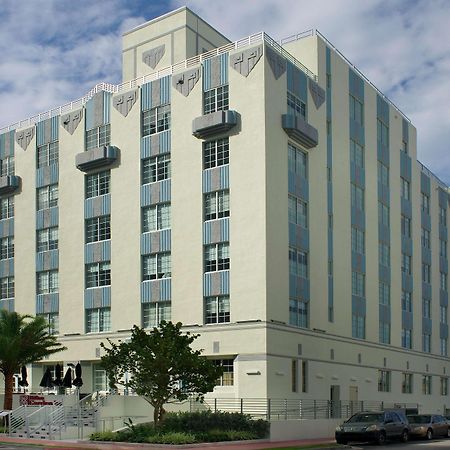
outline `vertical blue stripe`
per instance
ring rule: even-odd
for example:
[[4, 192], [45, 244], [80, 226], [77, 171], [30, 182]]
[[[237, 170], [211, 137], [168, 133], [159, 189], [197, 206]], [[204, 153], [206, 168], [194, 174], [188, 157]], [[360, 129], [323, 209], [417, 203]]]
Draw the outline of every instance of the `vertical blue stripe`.
[[141, 111], [145, 111], [151, 109], [152, 107], [152, 86], [151, 82], [150, 82], [141, 86]]
[[53, 142], [58, 140], [59, 138], [59, 116], [56, 116], [51, 118], [51, 141]]
[[228, 53], [224, 53], [219, 56], [220, 66], [220, 81], [222, 85], [227, 84], [228, 84], [228, 60], [229, 55]]
[[94, 128], [94, 97], [92, 98], [86, 102], [85, 107], [85, 113], [86, 123], [85, 121], [86, 130], [90, 130]]
[[202, 66], [203, 70], [202, 78], [203, 80], [203, 91], [207, 91], [210, 90], [211, 82], [211, 59], [208, 59], [204, 61], [203, 62]]
[[170, 90], [171, 82], [171, 78], [173, 78], [169, 75], [164, 77], [160, 79], [160, 101], [162, 105], [170, 103], [170, 96], [171, 88]]
[[111, 105], [112, 93], [104, 91], [103, 94], [103, 103], [104, 113], [103, 120], [103, 124], [109, 124], [110, 122], [110, 111]]

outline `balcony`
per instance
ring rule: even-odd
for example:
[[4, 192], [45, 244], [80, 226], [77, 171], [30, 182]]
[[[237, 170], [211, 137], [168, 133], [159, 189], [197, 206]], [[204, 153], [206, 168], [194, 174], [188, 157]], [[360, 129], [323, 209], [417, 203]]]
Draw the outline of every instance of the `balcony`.
[[310, 149], [318, 145], [318, 133], [317, 129], [310, 125], [303, 119], [301, 117], [289, 114], [283, 114], [282, 117], [282, 126], [285, 131], [288, 135], [291, 138], [307, 149]]
[[119, 148], [112, 146], [105, 146], [83, 152], [76, 155], [76, 166], [79, 170], [84, 172], [88, 171], [113, 164], [117, 160], [119, 153]]
[[21, 181], [21, 177], [14, 175], [6, 175], [8, 176], [4, 176], [0, 177], [0, 196], [5, 195], [11, 194], [12, 193], [19, 189]]
[[218, 134], [225, 133], [237, 125], [239, 114], [235, 111], [228, 110], [224, 111], [218, 111], [195, 118], [192, 124], [192, 134], [199, 139], [205, 139]]

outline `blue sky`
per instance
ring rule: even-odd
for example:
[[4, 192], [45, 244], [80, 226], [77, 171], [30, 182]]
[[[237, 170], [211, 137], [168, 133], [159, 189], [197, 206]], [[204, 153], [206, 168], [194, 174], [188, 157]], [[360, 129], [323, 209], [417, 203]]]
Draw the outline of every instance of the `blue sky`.
[[311, 28], [317, 28], [376, 85], [392, 99], [411, 119], [418, 131], [418, 158], [449, 185], [450, 183], [450, 0], [229, 0], [225, 1], [197, 0], [178, 1], [174, 0], [0, 0], [0, 6], [0, 116], [0, 127], [79, 98], [100, 81], [119, 83], [121, 74], [121, 37], [122, 33], [145, 21], [185, 4], [232, 40], [263, 30], [277, 40]]

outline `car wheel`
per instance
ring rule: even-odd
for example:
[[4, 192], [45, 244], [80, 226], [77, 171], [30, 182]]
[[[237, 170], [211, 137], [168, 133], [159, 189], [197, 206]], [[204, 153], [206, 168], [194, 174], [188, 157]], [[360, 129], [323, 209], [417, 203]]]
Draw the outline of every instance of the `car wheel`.
[[336, 440], [337, 444], [347, 445], [345, 444], [347, 444], [347, 440], [343, 439], [338, 439]]
[[450, 437], [450, 426], [447, 431], [447, 437]]
[[408, 442], [409, 438], [409, 435], [407, 430], [404, 430], [401, 435], [401, 441], [405, 443]]
[[385, 432], [380, 432], [378, 435], [377, 440], [377, 444], [380, 445], [384, 445], [386, 442], [386, 437]]
[[430, 429], [428, 429], [426, 435], [426, 439], [428, 440], [432, 440], [433, 438], [433, 431]]

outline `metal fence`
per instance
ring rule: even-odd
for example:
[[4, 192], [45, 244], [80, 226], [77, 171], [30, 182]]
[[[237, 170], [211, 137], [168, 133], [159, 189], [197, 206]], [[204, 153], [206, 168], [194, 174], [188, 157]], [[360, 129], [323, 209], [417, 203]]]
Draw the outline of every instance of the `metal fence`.
[[191, 411], [198, 411], [205, 410], [229, 412], [238, 412], [250, 415], [254, 418], [261, 418], [271, 421], [276, 420], [311, 419], [321, 419], [346, 418], [360, 411], [376, 411], [395, 408], [418, 410], [418, 405], [414, 404], [387, 402], [367, 401], [334, 401], [324, 400], [302, 399], [297, 400], [293, 399], [231, 398], [226, 399], [222, 398], [217, 398], [213, 399], [207, 399], [202, 403], [192, 400], [190, 407]]

